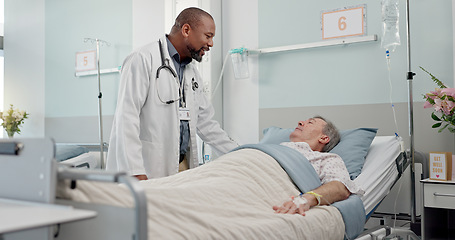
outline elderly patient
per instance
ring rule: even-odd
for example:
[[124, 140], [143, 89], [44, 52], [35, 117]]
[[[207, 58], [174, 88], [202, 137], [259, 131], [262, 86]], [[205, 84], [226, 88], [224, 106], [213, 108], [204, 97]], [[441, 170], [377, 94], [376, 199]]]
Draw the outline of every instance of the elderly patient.
[[285, 213], [292, 214], [297, 213], [302, 215], [313, 206], [326, 205], [339, 201], [347, 199], [351, 193], [356, 194], [363, 195], [364, 191], [359, 187], [350, 179], [349, 174], [343, 161], [340, 156], [332, 153], [327, 153], [340, 141], [340, 136], [335, 126], [330, 122], [319, 116], [317, 116], [304, 121], [300, 121], [295, 129], [290, 135], [291, 142], [285, 142], [280, 144], [296, 150], [303, 154], [311, 164], [320, 178], [322, 185], [312, 191], [300, 195], [282, 204], [282, 206], [272, 206], [276, 213]]

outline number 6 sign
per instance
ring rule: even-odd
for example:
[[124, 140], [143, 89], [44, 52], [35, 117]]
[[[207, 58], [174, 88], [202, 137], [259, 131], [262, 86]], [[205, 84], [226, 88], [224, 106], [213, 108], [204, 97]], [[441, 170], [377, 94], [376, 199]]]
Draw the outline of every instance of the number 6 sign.
[[357, 7], [346, 9], [323, 12], [321, 17], [322, 29], [322, 39], [328, 39], [344, 37], [353, 36], [358, 36], [365, 35], [365, 5]]

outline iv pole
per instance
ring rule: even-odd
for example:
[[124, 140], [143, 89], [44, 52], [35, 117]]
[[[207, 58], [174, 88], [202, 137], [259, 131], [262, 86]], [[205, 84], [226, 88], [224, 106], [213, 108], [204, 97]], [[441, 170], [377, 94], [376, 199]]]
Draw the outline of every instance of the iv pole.
[[409, 4], [409, 0], [406, 0], [406, 20], [407, 54], [407, 60], [408, 70], [407, 74], [408, 92], [408, 107], [409, 125], [410, 147], [411, 171], [411, 231], [416, 222], [416, 214], [415, 183], [415, 159], [414, 138], [414, 134], [413, 111], [413, 95], [412, 91], [413, 87], [412, 85], [413, 77], [416, 74], [411, 71], [410, 37]]
[[105, 169], [104, 152], [103, 128], [102, 113], [102, 94], [101, 90], [100, 71], [100, 43], [105, 45], [110, 46], [110, 43], [100, 39], [86, 38], [85, 37], [84, 42], [90, 41], [92, 43], [96, 42], [96, 48], [97, 68], [98, 90], [98, 98], [99, 120], [99, 127], [100, 149], [100, 163], [101, 169]]

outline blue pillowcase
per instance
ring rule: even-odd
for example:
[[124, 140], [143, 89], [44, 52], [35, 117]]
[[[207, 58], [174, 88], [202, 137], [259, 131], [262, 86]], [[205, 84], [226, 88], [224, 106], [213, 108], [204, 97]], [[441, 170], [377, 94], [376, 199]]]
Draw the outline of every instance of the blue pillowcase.
[[264, 137], [263, 137], [259, 143], [270, 144], [279, 144], [283, 142], [289, 142], [290, 140], [290, 134], [295, 130], [290, 128], [285, 129], [273, 126], [263, 130]]
[[[364, 164], [366, 155], [373, 140], [376, 135], [378, 129], [374, 128], [355, 128], [357, 129], [344, 130], [340, 131], [341, 138], [340, 142], [329, 152], [338, 154], [344, 161], [351, 178], [354, 179], [360, 174]], [[273, 126], [263, 130], [264, 136], [259, 143], [270, 144], [279, 144], [282, 142], [290, 142], [289, 136], [295, 129], [289, 128], [285, 129]]]
[[81, 146], [75, 145], [64, 145], [56, 144], [56, 154], [55, 159], [56, 157], [57, 162], [63, 161], [80, 155], [88, 152], [90, 151], [86, 148]]
[[344, 161], [348, 171], [352, 180], [356, 178], [360, 174], [364, 164], [367, 153], [373, 140], [376, 135], [378, 129], [374, 128], [359, 128], [355, 129], [347, 130], [340, 131], [341, 138], [340, 142], [329, 152], [338, 154]]

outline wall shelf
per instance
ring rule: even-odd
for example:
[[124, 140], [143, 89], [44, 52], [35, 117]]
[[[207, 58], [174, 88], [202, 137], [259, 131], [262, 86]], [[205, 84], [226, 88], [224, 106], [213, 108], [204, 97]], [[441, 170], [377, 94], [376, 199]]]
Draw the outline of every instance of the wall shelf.
[[[91, 70], [93, 71], [76, 72], [75, 75], [76, 77], [87, 76], [93, 75], [97, 75], [98, 71], [96, 70]], [[120, 71], [121, 67], [117, 67], [119, 68], [102, 69], [100, 70], [100, 74], [113, 73], [121, 72]]]
[[288, 51], [304, 49], [323, 47], [329, 46], [344, 45], [355, 43], [367, 42], [376, 41], [378, 40], [376, 33], [375, 35], [364, 36], [358, 37], [354, 37], [339, 39], [329, 40], [310, 43], [301, 44], [284, 46], [278, 47], [266, 48], [254, 50], [249, 50], [249, 52], [254, 53], [264, 54], [267, 53], [272, 53]]

